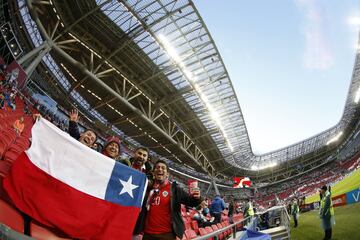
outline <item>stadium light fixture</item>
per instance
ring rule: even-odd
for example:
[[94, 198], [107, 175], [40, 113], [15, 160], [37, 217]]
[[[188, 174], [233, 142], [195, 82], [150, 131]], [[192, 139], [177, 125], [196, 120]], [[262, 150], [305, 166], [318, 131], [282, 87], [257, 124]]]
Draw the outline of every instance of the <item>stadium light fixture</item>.
[[174, 60], [179, 64], [181, 63], [181, 59], [177, 52], [175, 48], [173, 48], [173, 47], [168, 40], [164, 35], [160, 34], [158, 37], [164, 46], [167, 52], [173, 59]]
[[341, 137], [343, 133], [342, 131], [340, 132], [334, 137], [327, 142], [326, 145], [328, 145], [339, 140], [340, 136]]
[[[232, 153], [234, 151], [234, 149], [230, 142], [223, 126], [221, 120], [217, 111], [213, 108], [205, 94], [202, 91], [199, 85], [193, 82], [197, 81], [196, 80], [196, 77], [192, 72], [187, 69], [179, 54], [169, 41], [164, 35], [160, 34], [158, 37], [164, 49], [167, 53], [172, 59], [179, 67], [188, 80], [190, 84], [195, 90], [197, 92], [199, 97], [205, 105], [208, 110], [210, 114], [210, 116], [215, 122], [218, 126], [222, 134], [225, 139], [225, 141], [229, 148]], [[205, 69], [200, 69], [203, 70]]]
[[277, 166], [277, 162], [273, 162], [265, 165], [259, 166], [253, 165], [252, 167], [251, 165], [251, 170], [257, 171], [255, 170], [261, 170], [274, 167]]
[[360, 86], [356, 92], [354, 99], [354, 101], [356, 104], [359, 103], [360, 99]]
[[181, 69], [185, 76], [191, 81], [195, 81], [194, 74], [186, 68], [185, 64], [183, 63], [181, 58], [177, 51], [172, 45], [169, 41], [164, 35], [160, 34], [158, 37], [165, 49], [168, 54], [176, 63]]
[[273, 162], [268, 165], [266, 166], [269, 168], [277, 166], [277, 163], [275, 162]]

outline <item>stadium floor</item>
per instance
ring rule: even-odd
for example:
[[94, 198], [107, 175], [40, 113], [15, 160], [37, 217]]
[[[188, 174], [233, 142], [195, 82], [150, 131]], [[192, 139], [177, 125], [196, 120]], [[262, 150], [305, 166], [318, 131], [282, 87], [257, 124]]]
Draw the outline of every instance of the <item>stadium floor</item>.
[[[335, 220], [336, 224], [333, 228], [333, 235], [332, 240], [356, 240], [360, 239], [360, 203], [355, 203], [357, 204], [353, 204], [335, 208]], [[323, 239], [323, 232], [320, 226], [320, 220], [318, 216], [318, 211], [312, 211], [300, 215], [298, 228], [293, 228], [294, 223], [291, 220], [291, 240], [318, 240]]]

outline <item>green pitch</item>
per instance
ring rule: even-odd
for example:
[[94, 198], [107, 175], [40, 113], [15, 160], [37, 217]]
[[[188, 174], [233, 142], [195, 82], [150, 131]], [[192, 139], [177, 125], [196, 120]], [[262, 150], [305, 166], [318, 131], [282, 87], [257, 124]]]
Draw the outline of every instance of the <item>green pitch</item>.
[[[360, 240], [360, 203], [355, 203], [357, 204], [352, 204], [335, 208], [335, 220], [336, 224], [333, 228], [333, 235], [332, 240]], [[324, 235], [323, 231], [320, 226], [320, 220], [318, 216], [318, 211], [311, 211], [300, 215], [298, 228], [293, 228], [294, 223], [291, 219], [291, 240], [319, 240], [323, 239]]]

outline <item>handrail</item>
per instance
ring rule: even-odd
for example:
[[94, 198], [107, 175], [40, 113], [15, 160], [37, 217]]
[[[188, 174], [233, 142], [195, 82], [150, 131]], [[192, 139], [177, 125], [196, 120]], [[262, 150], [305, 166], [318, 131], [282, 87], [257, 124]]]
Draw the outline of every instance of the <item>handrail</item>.
[[[211, 238], [220, 234], [228, 230], [229, 229], [234, 228], [233, 235], [235, 239], [236, 237], [236, 225], [237, 225], [246, 221], [252, 217], [250, 216], [243, 219], [230, 225], [203, 236], [198, 236], [200, 237], [195, 238], [195, 240], [203, 240]], [[285, 215], [288, 221], [286, 221], [286, 225], [289, 223], [290, 219], [290, 217], [285, 207], [286, 206], [274, 206], [262, 212], [256, 212], [258, 213], [254, 214], [258, 216], [270, 211], [278, 210], [282, 210], [282, 212], [285, 212]]]
[[[204, 240], [218, 235], [232, 228], [236, 228], [236, 224], [237, 225], [251, 218], [251, 216], [247, 217], [246, 218], [232, 224], [230, 224], [230, 225], [215, 231], [211, 233], [207, 234], [203, 236], [198, 236], [200, 237], [195, 238], [195, 240]], [[236, 237], [236, 231], [233, 231], [234, 237], [235, 239]]]
[[286, 214], [288, 219], [290, 220], [291, 219], [289, 215], [285, 206], [283, 205], [279, 206], [274, 206], [262, 212], [257, 212], [256, 215], [261, 215], [269, 211], [271, 211], [281, 209], [283, 208]]
[[285, 206], [283, 205], [279, 206], [274, 206], [270, 208], [265, 211], [257, 213], [257, 215], [261, 215], [267, 212], [277, 210], [282, 210], [280, 218], [283, 220], [282, 225], [284, 225], [286, 227], [286, 231], [289, 239], [290, 239], [290, 227], [289, 229], [290, 223], [290, 219], [291, 219]]

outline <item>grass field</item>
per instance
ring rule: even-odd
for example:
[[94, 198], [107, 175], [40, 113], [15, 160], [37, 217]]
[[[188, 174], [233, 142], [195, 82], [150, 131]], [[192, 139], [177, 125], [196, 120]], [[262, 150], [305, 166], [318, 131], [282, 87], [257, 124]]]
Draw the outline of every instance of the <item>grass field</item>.
[[[355, 203], [357, 204], [352, 204], [335, 208], [335, 220], [336, 224], [333, 228], [332, 240], [360, 240], [360, 203]], [[294, 223], [291, 220], [291, 240], [320, 240], [324, 238], [324, 233], [320, 226], [320, 220], [318, 216], [318, 211], [312, 211], [300, 215], [298, 228], [293, 228]]]

